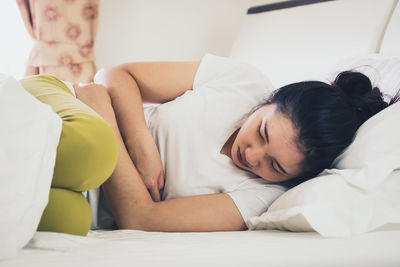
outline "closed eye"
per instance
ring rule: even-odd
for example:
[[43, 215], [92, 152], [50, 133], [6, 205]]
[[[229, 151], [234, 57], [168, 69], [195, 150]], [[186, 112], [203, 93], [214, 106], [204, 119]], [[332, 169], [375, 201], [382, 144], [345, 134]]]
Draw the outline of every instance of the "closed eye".
[[[264, 131], [265, 137], [265, 139], [263, 135], [262, 134], [262, 122], [264, 121], [261, 121], [258, 128], [258, 135], [260, 139], [264, 142], [270, 143], [269, 142], [269, 141], [267, 129], [267, 121], [265, 121]], [[274, 164], [274, 160], [270, 160], [270, 166], [272, 170], [276, 173], [280, 175], [285, 175], [282, 172], [275, 168]], [[280, 164], [275, 161], [275, 163], [279, 165]]]
[[269, 137], [267, 127], [267, 120], [265, 120], [264, 131], [266, 142], [269, 143]]
[[273, 170], [275, 172], [280, 175], [282, 175], [282, 173], [277, 170], [274, 166], [272, 159], [270, 162], [271, 167]]
[[262, 132], [261, 127], [262, 129], [261, 125], [262, 127], [262, 121], [259, 126], [258, 135], [262, 141], [265, 141], [264, 137], [262, 136]]

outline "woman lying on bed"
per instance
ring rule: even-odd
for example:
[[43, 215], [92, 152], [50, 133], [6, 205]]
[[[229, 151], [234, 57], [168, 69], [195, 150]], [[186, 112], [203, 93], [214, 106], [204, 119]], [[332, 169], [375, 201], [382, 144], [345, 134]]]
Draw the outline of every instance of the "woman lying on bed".
[[[76, 98], [65, 90], [65, 85], [53, 86], [51, 95], [61, 94], [57, 100], [43, 100], [42, 87], [51, 79], [58, 83], [54, 77], [44, 76], [31, 77], [22, 81], [25, 88], [41, 100], [53, 106], [63, 119], [63, 130], [58, 151], [50, 199], [39, 226], [39, 230], [86, 235], [90, 224], [90, 211], [84, 197], [75, 195], [76, 201], [67, 196], [59, 197], [56, 189], [62, 188], [66, 191], [86, 191], [101, 186], [119, 228], [152, 231], [217, 231], [246, 229], [247, 220], [266, 211], [269, 205], [287, 189], [315, 176], [325, 168], [329, 168], [332, 162], [351, 142], [356, 131], [363, 122], [395, 101], [385, 102], [378, 88], [372, 87], [369, 79], [359, 72], [341, 72], [332, 85], [317, 81], [301, 82], [285, 86], [272, 93], [272, 87], [262, 74], [251, 66], [225, 58], [207, 55], [199, 62], [170, 62], [130, 63], [99, 71], [94, 78], [95, 83], [83, 87], [75, 86]], [[109, 134], [109, 126], [87, 126], [91, 118], [99, 118], [92, 110], [98, 114], [111, 126], [116, 138]], [[67, 123], [75, 120], [75, 126], [70, 126], [70, 138], [89, 140], [94, 144], [82, 146], [85, 141], [67, 142]], [[72, 105], [73, 114], [64, 114], [66, 102]], [[143, 102], [162, 103], [144, 109]], [[94, 134], [84, 137], [86, 127]], [[41, 77], [42, 81], [36, 84], [36, 92], [33, 85]]]

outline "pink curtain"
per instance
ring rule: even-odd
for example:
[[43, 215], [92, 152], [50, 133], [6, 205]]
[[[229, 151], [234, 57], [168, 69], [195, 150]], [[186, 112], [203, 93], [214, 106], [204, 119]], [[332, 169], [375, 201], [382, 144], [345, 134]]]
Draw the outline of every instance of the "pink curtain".
[[34, 40], [34, 44], [29, 57], [26, 71], [26, 75], [40, 74], [45, 73], [54, 75], [63, 80], [74, 82], [88, 82], [92, 80], [96, 70], [94, 63], [93, 47], [97, 29], [98, 7], [98, 0], [17, 0], [20, 12], [28, 32]]

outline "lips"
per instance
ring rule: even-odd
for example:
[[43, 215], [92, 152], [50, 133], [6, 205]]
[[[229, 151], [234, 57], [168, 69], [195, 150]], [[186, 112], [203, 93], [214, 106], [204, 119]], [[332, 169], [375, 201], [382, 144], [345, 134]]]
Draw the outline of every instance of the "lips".
[[244, 167], [248, 168], [248, 166], [242, 156], [240, 152], [240, 148], [238, 148], [237, 155], [238, 160], [243, 167], [244, 165]]

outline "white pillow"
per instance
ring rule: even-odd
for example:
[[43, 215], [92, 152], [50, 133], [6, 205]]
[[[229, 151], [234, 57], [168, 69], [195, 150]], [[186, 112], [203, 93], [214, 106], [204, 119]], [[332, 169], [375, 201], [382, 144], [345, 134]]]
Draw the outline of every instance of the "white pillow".
[[[250, 229], [278, 229], [294, 231], [310, 231], [314, 230], [325, 236], [343, 236], [370, 231], [387, 223], [400, 223], [400, 171], [393, 171], [400, 168], [400, 103], [396, 103], [377, 114], [364, 123], [357, 132], [354, 142], [335, 160], [334, 166], [342, 170], [333, 169], [323, 172], [321, 177], [317, 177], [298, 186], [286, 192], [275, 201], [265, 213], [250, 220]], [[378, 73], [380, 80], [390, 84], [400, 83], [400, 61], [395, 62], [384, 58], [367, 56], [368, 61], [374, 66], [380, 66], [381, 73], [377, 68], [372, 68]], [[342, 64], [350, 66], [355, 62], [354, 58]]]
[[314, 178], [291, 189], [278, 198], [270, 207], [268, 211], [261, 215], [250, 219], [250, 230], [267, 229], [274, 229], [300, 232], [311, 231], [316, 231], [323, 236], [328, 237], [341, 237], [368, 232], [388, 223], [400, 223], [400, 170], [392, 172], [378, 187], [371, 191], [366, 192], [350, 185], [345, 179], [344, 174], [351, 176], [354, 170], [331, 170], [320, 177]]
[[0, 123], [1, 127], [0, 136], [0, 213], [0, 259], [11, 257], [30, 240], [35, 233], [43, 211], [48, 201], [48, 196], [55, 162], [56, 150], [61, 132], [62, 122], [60, 117], [47, 105], [43, 104], [26, 91], [16, 79], [0, 73]]

